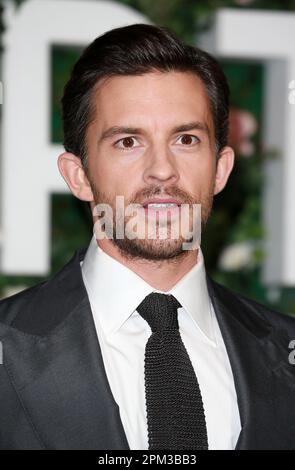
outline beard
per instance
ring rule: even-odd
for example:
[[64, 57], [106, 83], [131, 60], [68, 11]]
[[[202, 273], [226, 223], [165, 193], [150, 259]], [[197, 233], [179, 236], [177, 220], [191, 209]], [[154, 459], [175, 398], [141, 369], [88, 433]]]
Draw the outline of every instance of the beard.
[[[134, 193], [127, 202], [126, 206], [130, 204], [140, 205], [143, 201], [157, 196], [160, 197], [164, 194], [181, 202], [181, 205], [186, 204], [188, 209], [187, 216], [189, 228], [186, 234], [180, 233], [175, 238], [175, 233], [173, 224], [177, 223], [180, 227], [180, 215], [175, 219], [167, 217], [164, 221], [157, 217], [152, 232], [152, 237], [146, 235], [143, 238], [130, 236], [130, 216], [125, 214], [124, 210], [116, 211], [116, 196], [99, 191], [95, 184], [90, 181], [91, 188], [94, 196], [95, 207], [101, 204], [108, 205], [112, 210], [112, 216], [111, 225], [113, 230], [112, 235], [109, 239], [119, 250], [122, 256], [129, 260], [140, 259], [151, 261], [163, 261], [176, 262], [181, 257], [186, 257], [189, 253], [188, 249], [183, 249], [183, 244], [193, 242], [196, 229], [194, 224], [193, 205], [199, 205], [200, 209], [199, 224], [200, 228], [199, 231], [203, 231], [211, 213], [214, 195], [214, 183], [212, 181], [205, 195], [197, 198], [175, 186], [171, 186], [165, 189], [159, 186], [152, 186]], [[124, 228], [124, 236], [118, 236], [117, 226], [118, 220]], [[147, 227], [149, 222], [147, 213], [142, 223]], [[165, 238], [161, 237], [164, 232]], [[148, 229], [143, 232], [147, 233]]]

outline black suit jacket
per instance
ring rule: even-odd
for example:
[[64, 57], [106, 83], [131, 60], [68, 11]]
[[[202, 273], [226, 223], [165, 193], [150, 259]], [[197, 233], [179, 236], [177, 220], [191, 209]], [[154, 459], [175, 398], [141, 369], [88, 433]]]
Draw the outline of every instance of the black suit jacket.
[[[0, 367], [0, 449], [129, 449], [119, 412], [119, 408], [113, 397], [106, 375], [88, 298], [81, 275], [80, 262], [84, 257], [86, 249], [80, 249], [55, 277], [0, 302], [0, 338], [3, 348], [3, 363]], [[295, 338], [295, 320], [291, 317], [274, 312], [259, 304], [234, 293], [215, 282], [207, 275], [208, 288], [226, 346], [233, 372], [242, 426], [236, 449], [295, 449], [295, 366], [288, 362], [290, 340]]]

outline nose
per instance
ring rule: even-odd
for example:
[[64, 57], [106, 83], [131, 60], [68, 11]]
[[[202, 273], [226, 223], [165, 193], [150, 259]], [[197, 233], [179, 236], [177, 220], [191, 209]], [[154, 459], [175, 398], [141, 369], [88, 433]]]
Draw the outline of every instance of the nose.
[[167, 147], [159, 148], [152, 150], [148, 158], [143, 177], [145, 182], [148, 184], [166, 183], [171, 184], [175, 184], [179, 179], [179, 175], [176, 164], [175, 157], [171, 152]]

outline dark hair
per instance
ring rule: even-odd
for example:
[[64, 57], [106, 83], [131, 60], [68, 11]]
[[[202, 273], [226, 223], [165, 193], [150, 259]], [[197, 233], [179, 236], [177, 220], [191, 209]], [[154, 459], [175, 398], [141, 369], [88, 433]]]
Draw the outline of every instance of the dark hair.
[[113, 29], [95, 39], [84, 51], [72, 70], [71, 76], [64, 89], [64, 94], [62, 100], [62, 112], [64, 136], [64, 146], [66, 150], [80, 157], [86, 167], [87, 151], [85, 140], [86, 131], [94, 116], [94, 105], [93, 92], [98, 81], [109, 77], [123, 75], [140, 75], [154, 71], [167, 72], [172, 71], [193, 72], [201, 79], [205, 86], [208, 94], [214, 124], [216, 148], [217, 154], [227, 144], [228, 130], [229, 98], [229, 88], [223, 72], [219, 64], [211, 55], [200, 49], [181, 42], [172, 31], [165, 27], [161, 27], [145, 24], [134, 24], [129, 26]]

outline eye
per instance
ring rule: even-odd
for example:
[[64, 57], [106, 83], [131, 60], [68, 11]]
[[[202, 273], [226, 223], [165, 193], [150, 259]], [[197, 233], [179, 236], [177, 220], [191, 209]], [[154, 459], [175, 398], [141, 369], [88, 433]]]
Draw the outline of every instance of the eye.
[[129, 137], [125, 137], [115, 142], [114, 146], [124, 150], [126, 150], [131, 149], [136, 147], [137, 146], [133, 145], [134, 141], [136, 141], [136, 138], [132, 136], [127, 136]]
[[182, 139], [182, 144], [186, 146], [191, 146], [201, 141], [200, 140], [197, 136], [187, 134], [183, 134], [176, 140]]

